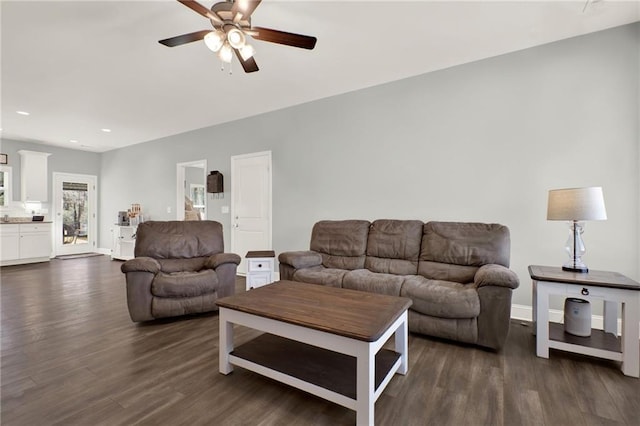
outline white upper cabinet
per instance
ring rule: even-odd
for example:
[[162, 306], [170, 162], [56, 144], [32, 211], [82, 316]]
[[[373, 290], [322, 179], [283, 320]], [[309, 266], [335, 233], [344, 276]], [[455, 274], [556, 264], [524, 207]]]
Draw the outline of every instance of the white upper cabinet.
[[17, 152], [21, 157], [21, 200], [33, 202], [46, 202], [48, 199], [48, 175], [47, 166], [49, 153], [21, 150]]

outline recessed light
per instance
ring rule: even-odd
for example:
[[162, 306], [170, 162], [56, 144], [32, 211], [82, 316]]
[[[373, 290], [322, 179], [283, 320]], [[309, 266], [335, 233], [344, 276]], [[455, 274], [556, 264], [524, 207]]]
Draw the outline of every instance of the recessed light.
[[69, 142], [72, 143], [78, 143], [78, 141], [74, 139], [70, 139]]
[[16, 113], [21, 115], [28, 116], [30, 115], [30, 113], [25, 111], [16, 111]]
[[100, 129], [104, 132], [107, 133], [111, 132], [111, 129], [106, 128], [102, 128], [104, 129]]

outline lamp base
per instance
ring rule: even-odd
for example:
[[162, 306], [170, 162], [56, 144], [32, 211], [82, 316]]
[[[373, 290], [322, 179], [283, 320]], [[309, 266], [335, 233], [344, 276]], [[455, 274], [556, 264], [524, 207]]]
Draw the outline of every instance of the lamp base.
[[562, 265], [562, 270], [570, 272], [583, 273], [588, 273], [588, 268], [585, 266], [575, 265], [577, 266], [568, 266]]

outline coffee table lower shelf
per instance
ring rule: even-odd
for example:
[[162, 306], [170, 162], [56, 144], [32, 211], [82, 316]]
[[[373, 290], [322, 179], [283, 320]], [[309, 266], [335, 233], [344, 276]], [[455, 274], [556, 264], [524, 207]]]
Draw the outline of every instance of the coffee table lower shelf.
[[[284, 381], [272, 374], [281, 374], [289, 377], [286, 383], [305, 390], [304, 386], [296, 386], [295, 381], [299, 380], [301, 384], [316, 386], [346, 397], [355, 405], [356, 395], [356, 358], [351, 356], [273, 335], [265, 333], [233, 350], [229, 355], [229, 361], [233, 364], [278, 380]], [[375, 355], [375, 370], [374, 389], [378, 390], [391, 371], [396, 371], [400, 360], [400, 354], [390, 350], [382, 349]], [[352, 404], [347, 405], [352, 409]]]

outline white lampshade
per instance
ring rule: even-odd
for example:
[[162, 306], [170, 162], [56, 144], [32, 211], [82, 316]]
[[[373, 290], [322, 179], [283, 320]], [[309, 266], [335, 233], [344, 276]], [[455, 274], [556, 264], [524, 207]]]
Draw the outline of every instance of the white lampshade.
[[237, 49], [241, 49], [245, 44], [245, 37], [242, 31], [236, 28], [233, 28], [227, 32], [227, 39], [229, 43], [233, 48]]
[[220, 49], [218, 53], [219, 59], [226, 63], [230, 63], [232, 59], [233, 52], [231, 47], [228, 43], [224, 43], [222, 47]]
[[589, 187], [585, 188], [578, 188], [549, 190], [548, 201], [547, 220], [569, 220], [573, 221], [590, 220], [606, 220], [607, 218], [603, 196], [602, 187]]
[[218, 31], [212, 31], [204, 36], [204, 41], [207, 47], [214, 52], [218, 52], [222, 46], [224, 42], [224, 34]]
[[256, 53], [255, 48], [248, 44], [245, 44], [240, 50], [240, 54], [243, 60], [245, 60], [245, 61], [250, 58]]

